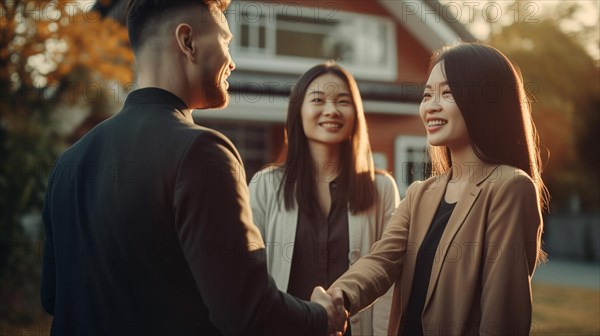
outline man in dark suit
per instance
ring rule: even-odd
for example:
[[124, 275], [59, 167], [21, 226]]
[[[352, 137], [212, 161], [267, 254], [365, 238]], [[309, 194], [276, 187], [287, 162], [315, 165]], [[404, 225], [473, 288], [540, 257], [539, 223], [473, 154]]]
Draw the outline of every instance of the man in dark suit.
[[252, 220], [242, 161], [232, 143], [220, 133], [193, 124], [192, 108], [215, 108], [227, 105], [227, 78], [235, 67], [227, 49], [231, 37], [223, 11], [229, 3], [222, 1], [131, 0], [128, 5], [128, 30], [138, 69], [138, 89], [129, 94], [121, 112], [100, 124], [60, 156], [50, 177], [43, 214], [46, 235], [41, 292], [43, 307], [54, 316], [51, 333], [62, 335], [133, 335], [294, 334], [311, 335], [326, 334], [342, 328], [346, 315], [321, 288], [316, 288], [312, 298], [316, 303], [302, 301], [278, 291], [266, 268], [263, 241]]

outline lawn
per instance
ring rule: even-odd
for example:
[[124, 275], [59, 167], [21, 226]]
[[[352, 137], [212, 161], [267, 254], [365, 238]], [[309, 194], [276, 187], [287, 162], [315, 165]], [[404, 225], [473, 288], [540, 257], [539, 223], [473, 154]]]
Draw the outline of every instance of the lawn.
[[[531, 336], [600, 336], [600, 291], [545, 284], [534, 283], [533, 288], [534, 303], [533, 314], [533, 325], [531, 331]], [[0, 323], [0, 336], [48, 335], [51, 322], [50, 317], [40, 317], [39, 322], [28, 326]]]
[[533, 288], [534, 305], [533, 310], [533, 325], [531, 331], [531, 336], [585, 336], [600, 335], [600, 291], [553, 285], [546, 284], [534, 283]]

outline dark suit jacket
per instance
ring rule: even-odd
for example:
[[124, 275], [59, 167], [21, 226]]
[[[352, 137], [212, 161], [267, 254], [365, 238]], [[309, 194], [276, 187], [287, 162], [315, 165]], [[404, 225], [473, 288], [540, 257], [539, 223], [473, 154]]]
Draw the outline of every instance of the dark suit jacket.
[[[474, 165], [471, 177], [448, 222], [437, 248], [422, 316], [423, 335], [529, 335], [532, 312], [531, 281], [536, 265], [536, 259], [543, 225], [536, 187], [530, 177], [523, 171], [506, 165]], [[392, 336], [403, 335], [404, 331], [400, 329], [411, 293], [419, 248], [429, 229], [437, 207], [445, 193], [449, 178], [447, 174], [411, 184], [406, 196], [393, 214], [381, 240], [374, 244], [371, 253], [358, 261], [331, 286], [341, 288], [347, 297], [350, 314], [355, 314], [383, 294], [395, 283], [388, 335]]]
[[154, 87], [131, 92], [121, 112], [97, 126], [59, 157], [50, 177], [43, 215], [46, 236], [41, 291], [43, 307], [54, 317], [51, 333], [63, 335], [135, 335], [288, 334], [325, 334], [327, 325], [326, 311], [317, 304], [301, 301], [279, 291], [267, 272], [263, 242], [252, 220], [243, 165], [238, 153], [229, 140], [217, 132], [194, 125], [184, 103], [171, 93]]

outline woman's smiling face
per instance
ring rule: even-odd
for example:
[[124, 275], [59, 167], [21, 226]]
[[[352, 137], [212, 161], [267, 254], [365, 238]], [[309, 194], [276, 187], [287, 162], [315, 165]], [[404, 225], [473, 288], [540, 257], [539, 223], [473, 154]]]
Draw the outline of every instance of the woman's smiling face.
[[353, 131], [356, 111], [348, 85], [340, 78], [336, 74], [328, 73], [320, 76], [314, 79], [309, 86], [304, 97], [301, 112], [303, 129], [309, 143], [317, 143], [336, 146], [349, 139]]
[[464, 118], [453, 97], [443, 71], [443, 61], [433, 67], [426, 85], [419, 111], [427, 132], [427, 138], [430, 145], [435, 146], [446, 146], [452, 149], [460, 149], [471, 145], [470, 139]]

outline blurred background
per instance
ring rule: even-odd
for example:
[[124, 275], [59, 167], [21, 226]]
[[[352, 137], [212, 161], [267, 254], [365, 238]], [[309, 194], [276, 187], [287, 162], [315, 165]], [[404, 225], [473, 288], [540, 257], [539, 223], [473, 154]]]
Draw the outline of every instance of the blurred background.
[[[279, 1], [233, 1], [226, 14], [235, 37], [230, 48], [237, 67], [230, 79], [231, 104], [224, 110], [194, 111], [195, 123], [217, 129], [227, 135], [241, 151], [249, 178], [264, 165], [276, 161], [283, 142], [283, 130], [290, 89], [301, 73], [316, 64], [332, 58], [350, 70], [358, 80], [365, 108], [376, 166], [394, 175], [402, 196], [411, 182], [424, 178], [426, 135], [417, 113], [432, 50], [457, 40], [486, 42], [502, 51], [520, 66], [528, 92], [533, 99], [533, 114], [541, 138], [545, 168], [543, 176], [553, 197], [545, 217], [544, 245], [550, 261], [540, 266], [533, 277], [534, 317], [531, 335], [600, 335], [600, 144], [600, 34], [598, 1], [464, 1], [405, 0]], [[134, 64], [124, 25], [126, 0], [82, 1], [1, 0], [0, 13], [0, 335], [48, 335], [51, 318], [42, 311], [39, 301], [39, 281], [43, 242], [43, 233], [40, 213], [49, 172], [59, 154], [98, 123], [118, 112], [128, 92], [135, 89]]]

